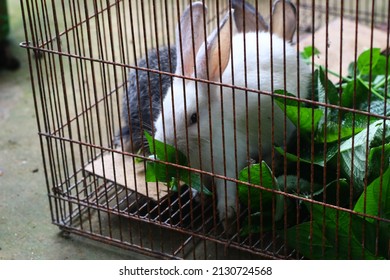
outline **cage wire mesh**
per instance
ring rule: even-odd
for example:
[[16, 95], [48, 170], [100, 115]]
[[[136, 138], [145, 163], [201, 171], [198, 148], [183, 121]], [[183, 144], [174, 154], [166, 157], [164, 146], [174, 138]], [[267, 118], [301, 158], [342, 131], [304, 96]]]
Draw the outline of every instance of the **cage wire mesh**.
[[[52, 222], [63, 230], [124, 248], [163, 258], [196, 259], [234, 258], [315, 259], [341, 259], [390, 258], [390, 205], [390, 138], [388, 92], [389, 1], [348, 0], [342, 1], [309, 0], [285, 1], [203, 1], [208, 13], [189, 1], [122, 0], [66, 1], [21, 0], [26, 40], [20, 45], [27, 49]], [[191, 85], [196, 93], [195, 111], [180, 113], [179, 103], [169, 102], [162, 95], [178, 100], [182, 91], [188, 92], [183, 101], [190, 103]], [[210, 105], [214, 97], [209, 94], [206, 104], [201, 91], [212, 92], [215, 87], [220, 94], [218, 116]], [[265, 43], [247, 35], [253, 25], [264, 34], [274, 33], [283, 39], [268, 36]], [[254, 118], [258, 153], [252, 154], [249, 147], [253, 136], [249, 122]], [[152, 135], [162, 133], [169, 147], [146, 138], [144, 129]], [[179, 43], [174, 32], [177, 28], [180, 32], [182, 54], [171, 47]], [[224, 65], [224, 61], [244, 65], [243, 71]], [[310, 85], [299, 87], [308, 68]], [[245, 45], [244, 56], [238, 56], [235, 47]], [[241, 107], [228, 105], [232, 95]], [[175, 72], [176, 63], [182, 64], [183, 72]], [[297, 29], [289, 39], [290, 27], [295, 25]], [[204, 75], [200, 70], [205, 64], [209, 67]], [[298, 86], [288, 93], [290, 82]], [[176, 105], [176, 113], [164, 103]], [[203, 65], [199, 53], [207, 54]], [[226, 55], [221, 54], [226, 45], [230, 48]], [[218, 126], [223, 118], [222, 137]], [[269, 63], [271, 67], [267, 71], [260, 68]], [[169, 130], [169, 121], [174, 121], [173, 130]], [[208, 38], [208, 49], [201, 45]], [[192, 149], [202, 153], [193, 157]], [[184, 121], [184, 130], [176, 131]], [[281, 87], [276, 88], [277, 80], [281, 80]], [[292, 62], [292, 73], [286, 65]], [[262, 57], [265, 48], [271, 50]], [[207, 136], [207, 146], [201, 138]], [[149, 156], [155, 152], [162, 157]], [[254, 94], [258, 101], [251, 103]], [[273, 57], [278, 49], [280, 57]], [[194, 148], [202, 144], [208, 148]], [[262, 84], [273, 84], [269, 89]], [[209, 68], [214, 60], [215, 69]], [[191, 140], [192, 133], [198, 136]]]

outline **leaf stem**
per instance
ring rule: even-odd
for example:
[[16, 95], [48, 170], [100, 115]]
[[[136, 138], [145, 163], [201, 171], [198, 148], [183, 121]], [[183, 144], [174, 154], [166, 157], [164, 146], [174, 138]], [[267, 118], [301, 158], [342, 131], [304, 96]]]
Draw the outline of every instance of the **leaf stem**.
[[371, 86], [365, 81], [360, 78], [362, 77], [357, 77], [357, 81], [358, 80], [370, 91], [379, 98], [379, 99], [384, 100], [384, 96], [379, 93], [375, 88], [376, 87]]
[[390, 76], [383, 76], [383, 77], [379, 82], [375, 83], [376, 84], [372, 87], [375, 89], [377, 89], [383, 86], [390, 77]]
[[331, 70], [324, 67], [324, 66], [317, 64], [315, 64], [313, 65], [319, 68], [322, 68], [323, 71], [328, 73], [336, 77], [340, 78], [340, 77], [344, 80], [351, 81], [349, 80], [353, 80], [351, 79], [346, 77], [342, 77], [337, 73]]

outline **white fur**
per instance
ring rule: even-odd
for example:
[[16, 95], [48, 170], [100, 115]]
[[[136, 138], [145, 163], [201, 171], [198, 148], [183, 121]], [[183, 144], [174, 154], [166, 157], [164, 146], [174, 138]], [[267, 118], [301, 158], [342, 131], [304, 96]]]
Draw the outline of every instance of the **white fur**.
[[[270, 164], [272, 144], [283, 145], [285, 134], [289, 139], [295, 128], [276, 104], [272, 107], [272, 101], [269, 95], [247, 92], [247, 104], [245, 91], [234, 90], [235, 106], [233, 104], [233, 92], [231, 88], [213, 85], [197, 82], [197, 89], [194, 81], [186, 81], [184, 87], [182, 79], [174, 78], [172, 91], [169, 90], [163, 102], [164, 119], [161, 113], [155, 123], [156, 130], [155, 138], [175, 146], [181, 151], [188, 156], [191, 167], [236, 179], [239, 171], [247, 165], [249, 159], [258, 157], [260, 153], [259, 148], [261, 144], [261, 158]], [[234, 35], [232, 43], [234, 70], [234, 85], [267, 92], [271, 92], [271, 68], [270, 33], [245, 33], [246, 48], [244, 53], [244, 33]], [[273, 36], [273, 89], [284, 89], [284, 70], [286, 78], [286, 90], [294, 94], [298, 93], [297, 80], [297, 61], [298, 57], [296, 47], [286, 43], [277, 36]], [[234, 218], [236, 211], [236, 184], [222, 179], [215, 179], [217, 195], [219, 216], [221, 220]], [[301, 99], [307, 97], [311, 71], [309, 67], [299, 59], [300, 81], [299, 91]], [[233, 84], [231, 60], [222, 75], [222, 84]], [[191, 114], [198, 112], [198, 123], [189, 125]], [[244, 55], [247, 62], [246, 68], [247, 84], [245, 82], [245, 74]], [[259, 59], [260, 73], [257, 72], [257, 56]], [[284, 44], [285, 50], [286, 64], [284, 68]], [[200, 54], [205, 48], [201, 46], [197, 59]], [[261, 117], [257, 118], [259, 110]]]

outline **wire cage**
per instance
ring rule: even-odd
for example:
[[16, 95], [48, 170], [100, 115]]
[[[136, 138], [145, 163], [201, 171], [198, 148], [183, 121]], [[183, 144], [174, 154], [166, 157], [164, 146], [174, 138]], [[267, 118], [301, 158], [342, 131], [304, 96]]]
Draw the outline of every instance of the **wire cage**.
[[[62, 230], [156, 257], [186, 259], [251, 258], [296, 259], [365, 259], [390, 257], [390, 168], [390, 126], [388, 98], [388, 54], [390, 22], [389, 1], [349, 0], [340, 1], [310, 0], [282, 1], [206, 1], [191, 6], [191, 1], [155, 0], [21, 1], [26, 39], [21, 45], [28, 53], [35, 107], [52, 222]], [[200, 103], [202, 88], [210, 92], [216, 87], [220, 93], [217, 117], [208, 102]], [[195, 84], [197, 99], [194, 113], [186, 104], [183, 115], [179, 103], [165, 101], [167, 97], [179, 99], [187, 91], [184, 104], [193, 102], [190, 86]], [[258, 152], [254, 156], [250, 151], [252, 128], [249, 124], [254, 117]], [[266, 73], [259, 70], [265, 56], [273, 68], [282, 70]], [[266, 43], [260, 42], [258, 33], [250, 30], [252, 25], [267, 36]], [[245, 64], [245, 73], [221, 64]], [[210, 64], [212, 53], [217, 75], [212, 80]], [[229, 95], [232, 91], [238, 106], [229, 107]], [[241, 58], [235, 51], [240, 44], [245, 46]], [[299, 84], [306, 72], [308, 85]], [[291, 80], [295, 86], [296, 92], [288, 92]], [[220, 52], [226, 45], [230, 48], [224, 57]], [[200, 67], [209, 67], [206, 75], [201, 75]], [[183, 128], [178, 123], [190, 124], [195, 129]], [[205, 63], [198, 62], [202, 53], [206, 55]], [[176, 104], [176, 114], [166, 106]], [[291, 59], [293, 75], [286, 66]], [[181, 65], [182, 72], [175, 71], [176, 64]], [[261, 83], [276, 84], [269, 89]], [[219, 136], [218, 120], [224, 136]], [[156, 157], [157, 150], [167, 157]], [[278, 29], [282, 38], [274, 39]], [[174, 121], [173, 130], [169, 130], [170, 121]], [[189, 140], [195, 130], [195, 142]], [[201, 140], [202, 136], [208, 138], [205, 145]], [[144, 135], [144, 129], [155, 137]], [[193, 156], [192, 149], [202, 154]], [[187, 74], [186, 67], [196, 73]], [[182, 54], [188, 51], [190, 60]], [[257, 39], [249, 37], [249, 30]], [[269, 50], [262, 58], [263, 49]], [[193, 147], [207, 145], [204, 149]]]

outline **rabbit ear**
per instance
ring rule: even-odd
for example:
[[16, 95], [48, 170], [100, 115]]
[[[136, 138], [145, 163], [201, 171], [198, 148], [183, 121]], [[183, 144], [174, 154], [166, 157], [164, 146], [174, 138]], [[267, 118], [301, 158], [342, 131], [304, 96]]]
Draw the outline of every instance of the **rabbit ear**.
[[199, 78], [208, 79], [214, 81], [220, 80], [220, 76], [224, 71], [227, 66], [230, 59], [232, 39], [233, 35], [237, 32], [235, 23], [233, 17], [233, 21], [231, 25], [231, 15], [235, 13], [233, 10], [229, 10], [221, 22], [220, 25], [208, 38], [206, 47], [203, 46], [201, 47], [197, 56], [197, 75]]
[[278, 36], [286, 41], [291, 42], [296, 29], [296, 9], [294, 5], [290, 1], [286, 0], [279, 0], [274, 2], [272, 16], [272, 32]]
[[205, 15], [207, 11], [207, 7], [201, 2], [195, 2], [188, 6], [181, 16], [180, 21], [176, 29], [176, 46], [177, 60], [176, 73], [180, 75], [191, 76], [194, 71], [194, 66], [196, 54], [205, 39]]
[[234, 10], [234, 17], [237, 27], [238, 32], [243, 33], [264, 31], [268, 31], [268, 26], [261, 15], [257, 12], [255, 7], [248, 3], [242, 0], [232, 0], [232, 7]]

